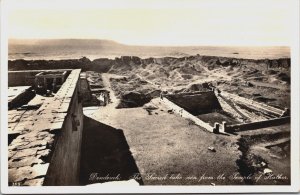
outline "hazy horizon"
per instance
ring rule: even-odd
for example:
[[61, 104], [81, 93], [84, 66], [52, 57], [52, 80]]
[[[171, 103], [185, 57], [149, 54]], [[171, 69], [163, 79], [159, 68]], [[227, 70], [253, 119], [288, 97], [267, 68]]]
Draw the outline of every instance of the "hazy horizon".
[[293, 43], [292, 36], [293, 22], [296, 14], [295, 10], [298, 4], [296, 0], [254, 0], [250, 1], [230, 0], [183, 0], [154, 0], [150, 1], [142, 0], [113, 0], [108, 2], [103, 0], [70, 1], [46, 0], [10, 0], [6, 2], [8, 21], [7, 36], [11, 39], [90, 39], [113, 40], [121, 44], [140, 46], [213, 46], [219, 45], [224, 46], [289, 46]]
[[28, 39], [26, 40], [11, 40], [9, 43], [9, 59], [77, 59], [84, 56], [90, 59], [103, 58], [113, 58], [123, 56], [138, 56], [142, 58], [155, 57], [183, 57], [200, 54], [201, 55], [218, 56], [240, 58], [256, 59], [275, 58], [285, 58], [290, 57], [290, 47], [284, 46], [207, 46], [141, 46], [122, 44], [115, 41], [96, 39], [34, 39], [36, 40]]
[[219, 44], [210, 44], [188, 45], [143, 45], [131, 44], [120, 42], [116, 40], [109, 39], [93, 38], [9, 38], [8, 40], [8, 44], [20, 42], [23, 43], [27, 43], [31, 44], [35, 43], [31, 41], [67, 41], [67, 40], [71, 41], [71, 40], [75, 41], [79, 40], [86, 41], [92, 40], [90, 41], [106, 41], [115, 43], [128, 46], [150, 47], [199, 47], [225, 47], [290, 47], [288, 44], [284, 45], [237, 45], [229, 45], [223, 44], [225, 45]]

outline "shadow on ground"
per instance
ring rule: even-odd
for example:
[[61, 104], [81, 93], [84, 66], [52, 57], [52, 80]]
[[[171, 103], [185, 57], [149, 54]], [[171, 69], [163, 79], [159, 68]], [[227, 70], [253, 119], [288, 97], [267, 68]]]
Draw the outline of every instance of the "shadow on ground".
[[[115, 177], [119, 175], [120, 180], [128, 180], [135, 174], [140, 173], [130, 151], [125, 137], [122, 130], [114, 128], [90, 118], [85, 116], [84, 119], [84, 128], [83, 133], [81, 161], [80, 180], [80, 185], [85, 185], [95, 183], [101, 183], [109, 181], [115, 181], [115, 179], [109, 178], [107, 176], [111, 177]], [[142, 185], [144, 181], [137, 181]], [[91, 176], [91, 174], [96, 175], [98, 178]]]

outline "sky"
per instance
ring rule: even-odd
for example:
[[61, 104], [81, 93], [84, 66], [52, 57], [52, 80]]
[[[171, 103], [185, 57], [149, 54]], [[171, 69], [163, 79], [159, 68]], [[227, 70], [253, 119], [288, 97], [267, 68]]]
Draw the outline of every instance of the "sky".
[[294, 23], [297, 14], [298, 0], [176, 0], [84, 0], [80, 1], [46, 0], [4, 0], [7, 11], [8, 23], [7, 33], [9, 38], [26, 39], [38, 39], [42, 38], [51, 39], [71, 38], [90, 39], [106, 39], [132, 45], [180, 45], [184, 46], [191, 45], [290, 45], [292, 42]]

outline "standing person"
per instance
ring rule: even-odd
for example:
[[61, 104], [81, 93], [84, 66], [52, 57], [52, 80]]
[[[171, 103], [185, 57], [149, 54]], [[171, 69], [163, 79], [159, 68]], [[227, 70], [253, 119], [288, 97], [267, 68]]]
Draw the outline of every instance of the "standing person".
[[163, 100], [163, 91], [161, 91], [160, 95], [160, 99]]

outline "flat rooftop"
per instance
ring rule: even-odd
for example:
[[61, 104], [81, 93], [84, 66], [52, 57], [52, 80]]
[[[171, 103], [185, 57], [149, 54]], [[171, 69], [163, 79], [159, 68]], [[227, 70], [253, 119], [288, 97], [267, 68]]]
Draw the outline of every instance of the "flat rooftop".
[[[13, 109], [8, 111], [8, 132], [11, 136], [11, 142], [8, 147], [8, 164], [9, 182], [22, 182], [22, 185], [42, 185], [49, 166], [51, 153], [53, 151], [54, 147], [53, 143], [56, 137], [56, 131], [62, 128], [65, 118], [68, 113], [69, 106], [79, 78], [80, 68], [72, 71], [57, 93], [52, 97], [45, 97], [37, 95], [26, 104], [31, 105], [42, 104], [38, 109]], [[26, 90], [28, 86], [12, 87], [9, 94], [10, 95], [16, 94], [16, 91]]]
[[8, 102], [10, 102], [18, 96], [23, 93], [27, 90], [31, 88], [31, 86], [17, 86], [15, 87], [8, 87]]

